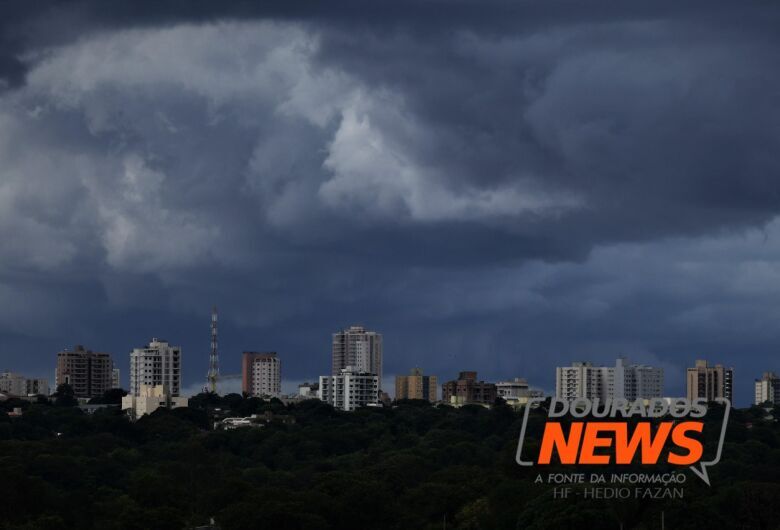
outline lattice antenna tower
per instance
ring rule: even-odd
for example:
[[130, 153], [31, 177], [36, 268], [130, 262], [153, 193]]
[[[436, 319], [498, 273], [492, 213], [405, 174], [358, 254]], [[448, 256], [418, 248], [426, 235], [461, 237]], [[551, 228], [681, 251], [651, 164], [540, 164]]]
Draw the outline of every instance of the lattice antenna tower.
[[211, 347], [209, 359], [209, 368], [207, 378], [207, 388], [209, 392], [216, 393], [219, 376], [218, 336], [218, 318], [217, 307], [213, 305], [211, 316], [211, 323], [210, 327], [211, 331]]

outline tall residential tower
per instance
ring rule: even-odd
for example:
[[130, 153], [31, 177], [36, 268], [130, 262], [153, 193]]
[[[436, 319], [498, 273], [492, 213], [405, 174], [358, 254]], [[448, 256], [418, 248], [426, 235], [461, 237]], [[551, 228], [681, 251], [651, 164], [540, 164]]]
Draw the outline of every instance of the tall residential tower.
[[277, 352], [244, 352], [242, 358], [242, 392], [252, 396], [261, 397], [280, 397], [281, 393], [281, 362], [276, 353]]
[[171, 346], [166, 340], [154, 338], [146, 347], [134, 349], [130, 354], [130, 394], [137, 397], [141, 395], [141, 385], [152, 387], [157, 386], [164, 386], [165, 392], [172, 396], [179, 396], [181, 389], [181, 348], [177, 346]]
[[733, 369], [725, 367], [719, 364], [712, 366], [708, 365], [707, 360], [696, 360], [694, 367], [687, 368], [686, 376], [687, 398], [690, 400], [701, 398], [711, 401], [717, 398], [726, 398], [732, 401], [733, 393]]
[[75, 396], [81, 398], [88, 398], [99, 397], [112, 388], [113, 370], [114, 366], [109, 353], [91, 351], [80, 345], [76, 345], [72, 351], [66, 349], [57, 353], [57, 365], [55, 373], [55, 387], [67, 383], [73, 390]]
[[376, 332], [367, 330], [360, 326], [353, 326], [333, 334], [332, 347], [332, 368], [331, 375], [336, 376], [340, 375], [341, 371], [349, 367], [354, 371], [377, 375], [381, 392], [382, 370], [382, 349], [383, 343], [381, 334]]

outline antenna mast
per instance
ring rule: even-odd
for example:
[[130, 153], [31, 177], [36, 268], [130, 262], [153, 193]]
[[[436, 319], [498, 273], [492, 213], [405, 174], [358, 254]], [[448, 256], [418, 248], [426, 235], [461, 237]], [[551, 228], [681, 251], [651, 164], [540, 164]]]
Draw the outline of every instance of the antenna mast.
[[211, 316], [211, 349], [209, 359], [209, 368], [207, 378], [207, 389], [209, 392], [216, 393], [217, 389], [217, 384], [219, 376], [218, 338], [218, 320], [217, 307], [213, 305]]

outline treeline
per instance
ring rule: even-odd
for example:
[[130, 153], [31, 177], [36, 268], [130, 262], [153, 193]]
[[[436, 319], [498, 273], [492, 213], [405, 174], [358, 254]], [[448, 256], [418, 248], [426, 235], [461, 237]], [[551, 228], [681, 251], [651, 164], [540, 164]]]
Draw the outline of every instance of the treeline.
[[[710, 469], [711, 488], [688, 473], [684, 499], [641, 501], [554, 499], [548, 485], [534, 483], [540, 469], [518, 467], [514, 457], [523, 413], [500, 403], [489, 410], [475, 405], [457, 409], [415, 401], [399, 402], [397, 407], [342, 413], [314, 399], [287, 406], [276, 400], [202, 394], [191, 399], [190, 408], [158, 411], [131, 424], [116, 407], [86, 415], [64, 395], [52, 403], [29, 403], [13, 399], [0, 404], [0, 529], [181, 529], [207, 525], [212, 518], [220, 529], [380, 529], [451, 530], [660, 528], [660, 515], [663, 510], [667, 528], [780, 528], [780, 426], [760, 408], [733, 411], [722, 462]], [[210, 430], [215, 408], [239, 417], [268, 411], [295, 416], [296, 424], [222, 431]], [[544, 419], [542, 411], [532, 413], [529, 444], [538, 443], [533, 434]], [[15, 406], [24, 409], [22, 417], [8, 417]], [[117, 396], [106, 396], [105, 402], [114, 402]]]

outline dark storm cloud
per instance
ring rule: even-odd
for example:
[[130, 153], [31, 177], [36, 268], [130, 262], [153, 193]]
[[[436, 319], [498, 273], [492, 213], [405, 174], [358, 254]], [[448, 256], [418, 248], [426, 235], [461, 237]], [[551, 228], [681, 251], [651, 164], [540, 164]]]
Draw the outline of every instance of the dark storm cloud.
[[240, 349], [277, 349], [284, 355], [286, 377], [303, 379], [327, 370], [328, 332], [357, 321], [386, 332], [388, 375], [420, 363], [445, 379], [459, 369], [478, 368], [489, 378], [527, 376], [549, 389], [552, 365], [583, 357], [607, 363], [620, 353], [667, 367], [670, 393], [682, 391], [674, 376], [699, 353], [737, 366], [745, 380], [763, 370], [779, 336], [771, 329], [779, 294], [759, 285], [773, 283], [780, 247], [775, 219], [780, 209], [780, 78], [776, 66], [780, 8], [771, 3], [667, 2], [277, 2], [93, 2], [3, 3], [0, 39], [0, 208], [0, 353], [10, 366], [45, 373], [53, 350], [74, 341], [113, 351], [122, 359], [126, 350], [159, 333], [185, 346], [188, 383], [202, 378], [208, 307], [215, 301], [223, 308], [227, 371], [235, 370]]

